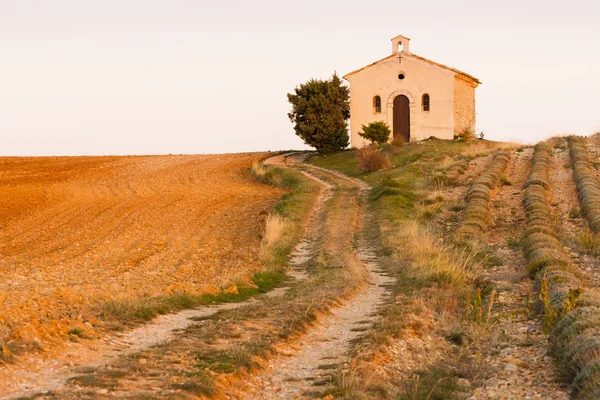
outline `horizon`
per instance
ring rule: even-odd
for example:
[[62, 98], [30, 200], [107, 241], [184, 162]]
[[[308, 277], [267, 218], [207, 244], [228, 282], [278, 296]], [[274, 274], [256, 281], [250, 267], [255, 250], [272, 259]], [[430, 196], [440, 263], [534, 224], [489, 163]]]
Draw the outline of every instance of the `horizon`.
[[232, 0], [208, 6], [178, 0], [170, 2], [130, 0], [85, 4], [71, 0], [40, 3], [30, 0], [0, 0], [0, 62], [4, 73], [0, 75], [0, 135], [3, 145], [0, 156], [55, 156], [213, 154], [309, 149], [295, 134], [287, 115], [290, 109], [286, 94], [310, 79], [327, 79], [335, 71], [341, 76], [390, 55], [390, 39], [399, 34], [411, 37], [411, 52], [476, 76], [484, 83], [477, 89], [477, 131], [484, 131], [486, 140], [531, 144], [552, 136], [573, 134], [588, 136], [600, 131], [599, 108], [595, 100], [600, 81], [592, 67], [600, 62], [594, 43], [600, 32], [593, 19], [600, 11], [600, 4], [587, 0], [574, 1], [566, 11], [560, 3], [534, 0], [526, 3], [511, 0], [502, 4], [482, 4], [469, 0], [450, 5], [439, 0], [427, 4], [400, 5], [387, 0], [375, 7], [367, 4], [349, 5], [338, 0], [325, 3], [309, 0], [300, 8], [265, 0], [249, 4]]

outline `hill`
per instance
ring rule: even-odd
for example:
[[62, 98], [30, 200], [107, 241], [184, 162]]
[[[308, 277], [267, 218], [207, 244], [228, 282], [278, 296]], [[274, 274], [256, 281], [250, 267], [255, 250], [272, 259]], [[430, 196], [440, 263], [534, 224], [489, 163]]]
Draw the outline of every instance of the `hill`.
[[[531, 146], [475, 140], [470, 142], [430, 140], [397, 146], [385, 145], [376, 150], [390, 161], [384, 170], [365, 172], [354, 150], [324, 156], [302, 153], [283, 155], [253, 165], [252, 174], [265, 185], [254, 184], [245, 171], [231, 175], [263, 193], [259, 203], [273, 205], [253, 240], [239, 243], [236, 255], [259, 247], [258, 233], [262, 238], [258, 259], [265, 267], [211, 302], [236, 301], [228, 304], [191, 303], [181, 307], [201, 306], [126, 330], [123, 343], [113, 344], [114, 336], [105, 336], [103, 348], [97, 340], [82, 338], [79, 349], [44, 362], [18, 362], [0, 372], [5, 394], [24, 395], [44, 393], [44, 398], [189, 398], [282, 399], [292, 398], [399, 399], [497, 399], [502, 398], [595, 399], [600, 397], [599, 351], [600, 193], [600, 138], [559, 137]], [[248, 229], [251, 214], [241, 206], [232, 215], [235, 229]], [[211, 280], [183, 274], [182, 287], [194, 290]], [[164, 264], [170, 264], [188, 250], [184, 245], [165, 255]], [[144, 299], [160, 299], [172, 289], [166, 284]], [[142, 260], [138, 274], [161, 267]], [[26, 370], [28, 389], [14, 375]], [[116, 316], [119, 321], [131, 322], [132, 314]], [[180, 196], [190, 191], [184, 178]], [[246, 166], [253, 160], [251, 156], [241, 156]], [[12, 223], [27, 221], [30, 217], [16, 217]], [[142, 230], [134, 230], [138, 243]], [[112, 254], [104, 246], [100, 254]], [[148, 200], [134, 206], [142, 209]], [[133, 251], [125, 259], [136, 259]]]

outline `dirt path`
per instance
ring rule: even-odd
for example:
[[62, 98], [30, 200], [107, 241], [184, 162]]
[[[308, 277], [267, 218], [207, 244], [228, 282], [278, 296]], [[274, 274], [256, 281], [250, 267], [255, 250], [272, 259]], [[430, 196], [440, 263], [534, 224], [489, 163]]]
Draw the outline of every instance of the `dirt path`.
[[[238, 398], [273, 399], [287, 399], [306, 398], [326, 392], [336, 371], [347, 359], [353, 341], [368, 331], [377, 317], [377, 311], [387, 299], [385, 286], [393, 282], [379, 267], [371, 238], [364, 232], [374, 228], [372, 216], [368, 214], [364, 205], [364, 196], [368, 187], [362, 182], [316, 167], [312, 167], [308, 170], [312, 174], [327, 177], [342, 184], [360, 187], [360, 216], [355, 232], [359, 237], [355, 249], [330, 248], [329, 252], [344, 254], [347, 262], [360, 262], [366, 270], [368, 283], [366, 287], [340, 307], [332, 310], [331, 314], [321, 319], [316, 326], [298, 340], [278, 347], [278, 356], [269, 360], [263, 372], [248, 381], [249, 391]], [[338, 207], [329, 218], [336, 224], [344, 224], [345, 215], [349, 210]]]
[[241, 304], [228, 304], [188, 310], [158, 317], [150, 323], [121, 335], [108, 336], [98, 340], [88, 341], [82, 345], [78, 344], [66, 345], [61, 354], [53, 358], [46, 356], [42, 358], [38, 355], [33, 354], [19, 360], [17, 364], [7, 366], [0, 375], [3, 383], [0, 389], [0, 398], [13, 398], [51, 392], [60, 392], [61, 388], [73, 377], [79, 374], [80, 368], [98, 368], [108, 364], [118, 357], [123, 357], [153, 346], [168, 340], [177, 332], [190, 326], [196, 319], [210, 316], [222, 310], [238, 308]]
[[495, 248], [495, 254], [500, 257], [503, 265], [487, 268], [482, 276], [493, 282], [498, 292], [491, 316], [497, 320], [491, 328], [491, 347], [484, 363], [493, 369], [492, 377], [486, 381], [484, 386], [474, 390], [472, 399], [519, 399], [523, 398], [556, 399], [569, 399], [568, 391], [558, 379], [551, 357], [547, 354], [548, 348], [547, 337], [541, 331], [541, 318], [529, 309], [535, 295], [532, 289], [532, 283], [524, 270], [525, 260], [519, 247], [510, 243], [518, 243], [523, 232], [525, 217], [522, 205], [522, 190], [530, 170], [532, 149], [527, 149], [522, 152], [514, 152], [506, 173], [512, 185], [499, 187], [493, 195], [492, 202], [493, 224], [487, 235], [489, 245]]

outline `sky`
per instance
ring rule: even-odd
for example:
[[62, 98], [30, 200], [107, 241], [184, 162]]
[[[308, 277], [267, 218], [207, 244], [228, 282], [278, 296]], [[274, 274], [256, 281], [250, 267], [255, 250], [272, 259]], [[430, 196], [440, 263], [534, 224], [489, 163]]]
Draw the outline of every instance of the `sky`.
[[399, 34], [411, 37], [410, 52], [473, 74], [484, 83], [477, 89], [477, 131], [484, 131], [486, 139], [532, 143], [557, 134], [590, 134], [600, 131], [600, 49], [600, 2], [596, 0], [517, 0], [492, 1], [456, 0], [403, 1], [313, 0], [293, 1], [187, 0], [0, 0], [0, 155], [203, 154], [305, 148], [287, 117], [290, 108], [286, 94], [310, 78], [327, 79], [336, 70], [341, 76], [391, 54], [391, 38]]

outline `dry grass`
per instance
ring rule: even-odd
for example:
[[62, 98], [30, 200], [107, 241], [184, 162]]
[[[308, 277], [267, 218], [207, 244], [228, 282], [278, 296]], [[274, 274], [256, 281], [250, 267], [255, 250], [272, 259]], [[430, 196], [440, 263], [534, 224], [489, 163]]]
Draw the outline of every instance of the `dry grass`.
[[459, 241], [466, 239], [474, 239], [487, 229], [490, 222], [490, 198], [491, 190], [497, 187], [500, 181], [501, 176], [506, 169], [510, 160], [510, 154], [505, 151], [498, 151], [491, 162], [483, 173], [478, 176], [473, 182], [467, 194], [467, 200], [463, 215], [463, 220], [456, 234]]
[[416, 221], [408, 221], [400, 227], [399, 232], [395, 240], [406, 243], [407, 256], [412, 262], [411, 273], [426, 280], [444, 284], [454, 284], [463, 285], [473, 279], [481, 269], [481, 265], [475, 259], [477, 252], [473, 250], [457, 250], [445, 245], [427, 228], [421, 225]]
[[266, 221], [264, 234], [262, 239], [260, 253], [263, 263], [267, 265], [272, 263], [276, 259], [278, 252], [278, 248], [289, 245], [287, 243], [291, 237], [288, 233], [288, 231], [291, 227], [291, 223], [278, 213], [272, 213], [267, 217]]
[[374, 172], [388, 167], [391, 165], [390, 160], [388, 155], [378, 149], [374, 146], [368, 146], [355, 151], [356, 156], [359, 161], [362, 172]]
[[591, 229], [596, 233], [600, 233], [600, 183], [597, 176], [597, 171], [592, 167], [586, 143], [583, 138], [571, 136], [568, 141], [574, 178], [576, 183], [578, 194], [581, 204], [581, 209], [588, 221]]
[[502, 142], [496, 142], [484, 140], [477, 140], [464, 149], [461, 153], [464, 157], [471, 159], [487, 155], [495, 151], [513, 151], [520, 146], [514, 143]]
[[455, 162], [455, 161], [452, 157], [448, 156], [446, 156], [439, 162], [438, 166], [440, 169], [445, 170], [452, 166]]
[[273, 170], [273, 169], [268, 167], [264, 165], [263, 161], [255, 161], [252, 165], [250, 171], [253, 176], [259, 181], [263, 183], [272, 184], [277, 184], [274, 181], [276, 175]]

